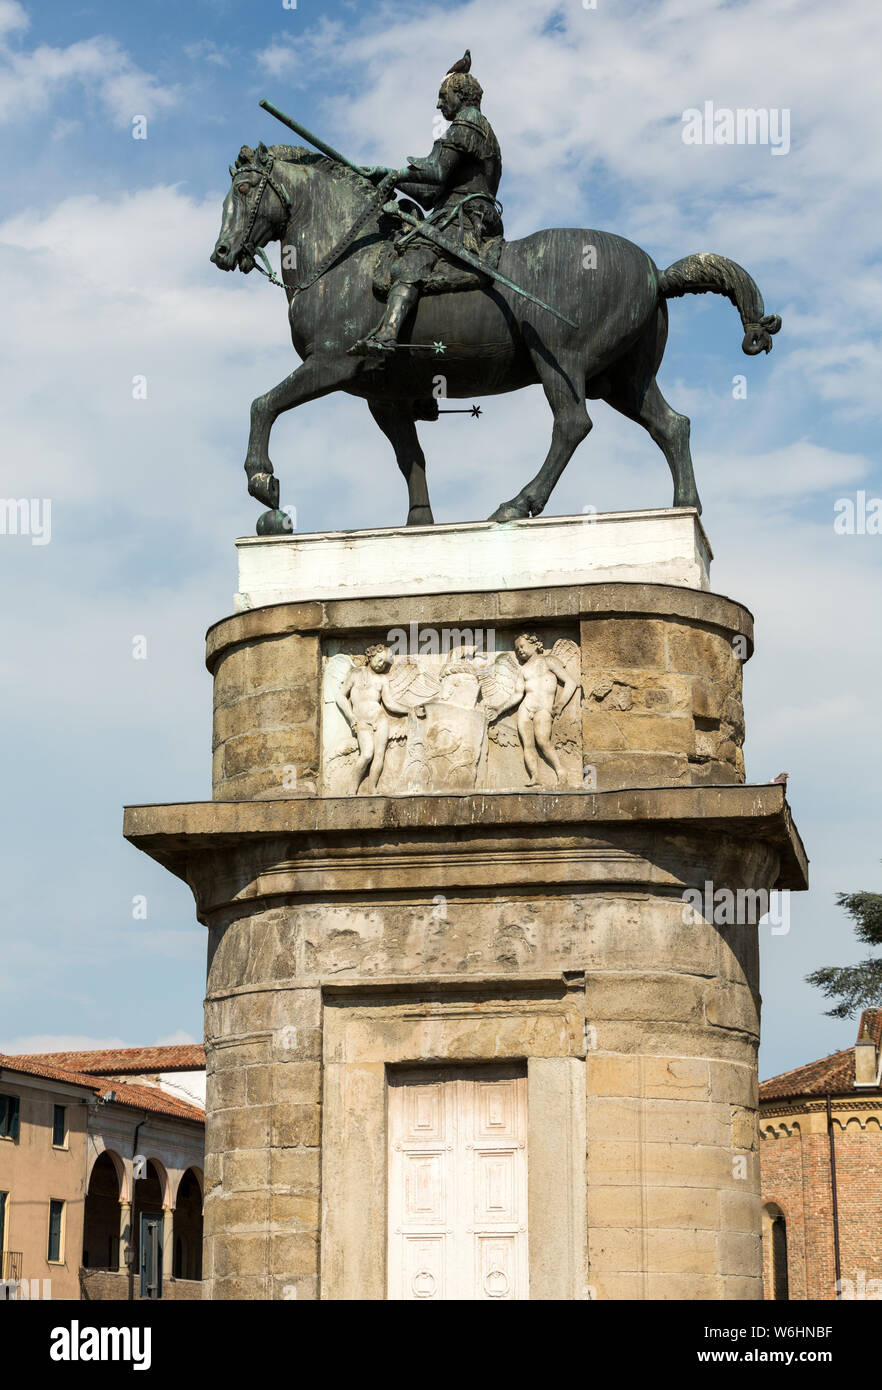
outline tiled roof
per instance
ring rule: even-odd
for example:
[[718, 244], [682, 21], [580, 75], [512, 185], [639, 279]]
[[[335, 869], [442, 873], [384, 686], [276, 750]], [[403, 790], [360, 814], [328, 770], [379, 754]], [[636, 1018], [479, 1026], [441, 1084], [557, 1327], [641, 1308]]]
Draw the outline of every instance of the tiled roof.
[[760, 1101], [790, 1096], [836, 1094], [854, 1089], [855, 1072], [853, 1048], [849, 1048], [771, 1078], [761, 1083], [759, 1089]]
[[[138, 1083], [120, 1082], [114, 1079], [59, 1066], [35, 1057], [0, 1054], [0, 1071], [10, 1071], [83, 1087], [98, 1097], [111, 1089], [115, 1094], [115, 1104], [165, 1115], [204, 1123], [205, 1117], [202, 1110], [153, 1086]], [[81, 1056], [89, 1054], [54, 1054], [64, 1056]]]
[[139, 1074], [165, 1072], [205, 1070], [205, 1054], [202, 1044], [181, 1045], [102, 1050], [28, 1054], [24, 1059], [90, 1074]]
[[[855, 1090], [855, 1063], [854, 1048], [848, 1048], [766, 1080], [759, 1085], [759, 1097], [761, 1101], [788, 1097], [836, 1094]], [[878, 1049], [882, 1043], [882, 1007], [863, 1011], [857, 1031], [857, 1039], [861, 1040], [866, 1030]], [[860, 1087], [862, 1093], [872, 1088]]]

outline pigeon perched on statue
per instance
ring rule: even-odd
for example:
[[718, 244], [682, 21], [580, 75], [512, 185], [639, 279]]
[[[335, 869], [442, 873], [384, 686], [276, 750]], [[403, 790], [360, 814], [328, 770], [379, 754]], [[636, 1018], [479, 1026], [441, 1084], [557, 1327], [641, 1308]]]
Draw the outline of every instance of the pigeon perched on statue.
[[785, 771], [778, 774], [773, 780], [774, 783], [782, 784], [786, 787], [789, 775], [789, 773]]
[[471, 60], [470, 49], [465, 50], [464, 56], [449, 68], [447, 75], [461, 73], [465, 74], [470, 72]]

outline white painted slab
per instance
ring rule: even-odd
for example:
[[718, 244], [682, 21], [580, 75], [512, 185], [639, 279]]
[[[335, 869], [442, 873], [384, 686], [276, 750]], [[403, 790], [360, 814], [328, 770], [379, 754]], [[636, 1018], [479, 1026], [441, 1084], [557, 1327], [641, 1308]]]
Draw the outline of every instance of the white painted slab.
[[661, 583], [708, 590], [711, 549], [695, 508], [680, 508], [528, 519], [508, 523], [474, 522], [415, 527], [241, 538], [236, 541], [239, 566], [239, 591], [235, 596], [235, 612], [285, 602], [499, 590], [616, 581]]

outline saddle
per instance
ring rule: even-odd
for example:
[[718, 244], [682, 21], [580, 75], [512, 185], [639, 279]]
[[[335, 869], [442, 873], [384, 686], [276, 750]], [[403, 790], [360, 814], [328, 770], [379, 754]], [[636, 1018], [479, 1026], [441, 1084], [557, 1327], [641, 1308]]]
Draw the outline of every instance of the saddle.
[[[445, 252], [439, 250], [439, 258], [422, 287], [423, 294], [438, 294], [485, 288], [489, 279], [476, 271], [449, 258]], [[392, 238], [382, 243], [375, 262], [373, 276], [373, 289], [378, 296], [385, 299], [390, 289], [392, 269], [399, 254]], [[505, 242], [503, 234], [484, 239], [477, 245], [468, 244], [471, 239], [467, 237], [464, 245], [465, 249], [478, 256], [493, 269], [497, 269]]]

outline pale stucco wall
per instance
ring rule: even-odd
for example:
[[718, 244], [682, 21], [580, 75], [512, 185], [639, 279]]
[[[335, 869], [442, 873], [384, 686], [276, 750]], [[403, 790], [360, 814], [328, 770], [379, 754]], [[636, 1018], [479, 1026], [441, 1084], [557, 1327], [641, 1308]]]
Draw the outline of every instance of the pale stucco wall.
[[[82, 1244], [87, 1112], [84, 1096], [73, 1088], [49, 1083], [29, 1082], [4, 1070], [0, 1075], [0, 1092], [20, 1097], [20, 1130], [18, 1140], [0, 1139], [0, 1190], [8, 1191], [5, 1239], [5, 1249], [22, 1253], [22, 1279], [51, 1281], [52, 1299], [78, 1299]], [[61, 1263], [50, 1263], [48, 1257], [49, 1202], [52, 1198], [65, 1201]], [[54, 1148], [52, 1142], [54, 1104], [67, 1106], [68, 1135], [66, 1148]]]

